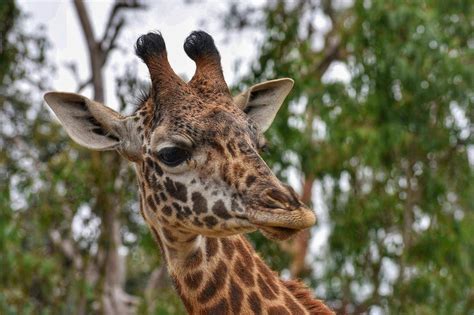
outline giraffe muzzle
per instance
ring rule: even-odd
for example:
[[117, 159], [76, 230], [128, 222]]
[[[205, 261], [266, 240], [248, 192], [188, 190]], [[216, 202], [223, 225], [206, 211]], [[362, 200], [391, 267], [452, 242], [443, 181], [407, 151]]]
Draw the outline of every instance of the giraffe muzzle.
[[316, 223], [316, 217], [313, 211], [306, 207], [303, 207], [290, 211], [283, 209], [274, 209], [258, 210], [254, 212], [250, 219], [250, 222], [258, 227], [264, 235], [271, 239], [283, 240], [289, 238], [301, 230], [311, 227]]

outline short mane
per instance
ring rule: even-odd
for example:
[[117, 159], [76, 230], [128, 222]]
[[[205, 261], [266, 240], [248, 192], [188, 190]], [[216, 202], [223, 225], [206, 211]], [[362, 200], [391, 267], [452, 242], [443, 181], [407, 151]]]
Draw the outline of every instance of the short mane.
[[329, 309], [322, 301], [315, 298], [313, 294], [301, 281], [297, 280], [286, 280], [282, 282], [299, 302], [301, 303], [310, 314], [326, 315], [334, 314], [334, 312]]

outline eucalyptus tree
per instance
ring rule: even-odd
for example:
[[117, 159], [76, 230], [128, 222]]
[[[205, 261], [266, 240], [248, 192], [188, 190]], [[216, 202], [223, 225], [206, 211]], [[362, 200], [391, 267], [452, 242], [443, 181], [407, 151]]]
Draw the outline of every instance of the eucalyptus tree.
[[[278, 116], [276, 124], [270, 131], [269, 157], [273, 159], [273, 168], [285, 175], [290, 168], [299, 172], [306, 189], [320, 189], [328, 217], [329, 237], [323, 250], [306, 258], [308, 266], [294, 269], [313, 283], [318, 292], [340, 312], [357, 313], [379, 310], [385, 313], [450, 314], [466, 314], [474, 311], [474, 264], [472, 232], [474, 228], [474, 190], [472, 121], [474, 114], [473, 26], [474, 20], [472, 4], [468, 1], [445, 2], [441, 1], [357, 1], [353, 2], [309, 1], [269, 1], [258, 7], [234, 2], [224, 23], [229, 27], [242, 30], [257, 29], [262, 36], [257, 58], [244, 81], [248, 83], [275, 76], [292, 76], [296, 82], [291, 102]], [[290, 254], [305, 256], [308, 248], [303, 238], [292, 247]], [[346, 81], [332, 79], [335, 69], [347, 69], [349, 75]], [[282, 270], [290, 266], [282, 260]]]

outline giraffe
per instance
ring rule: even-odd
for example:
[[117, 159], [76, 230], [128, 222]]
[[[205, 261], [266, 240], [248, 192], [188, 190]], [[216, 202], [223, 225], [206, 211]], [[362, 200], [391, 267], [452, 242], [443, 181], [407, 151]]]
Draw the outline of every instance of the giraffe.
[[115, 150], [134, 165], [138, 179], [140, 211], [156, 240], [164, 258], [173, 283], [188, 313], [193, 314], [334, 314], [323, 302], [314, 298], [308, 288], [296, 280], [284, 281], [263, 262], [243, 234], [257, 230], [271, 240], [285, 240], [301, 230], [313, 226], [316, 219], [313, 211], [301, 202], [293, 189], [279, 181], [258, 153], [266, 146], [263, 134], [269, 127], [277, 112], [293, 85], [293, 80], [286, 78], [264, 82], [253, 86], [233, 98], [223, 76], [219, 53], [211, 36], [203, 31], [194, 31], [185, 39], [184, 51], [196, 64], [195, 74], [187, 83], [174, 73], [168, 61], [164, 39], [159, 32], [151, 32], [138, 38], [135, 47], [136, 54], [147, 66], [151, 80], [149, 92], [132, 115], [125, 116], [100, 103], [74, 93], [56, 92], [45, 93], [44, 98], [72, 139], [79, 144], [94, 150]]

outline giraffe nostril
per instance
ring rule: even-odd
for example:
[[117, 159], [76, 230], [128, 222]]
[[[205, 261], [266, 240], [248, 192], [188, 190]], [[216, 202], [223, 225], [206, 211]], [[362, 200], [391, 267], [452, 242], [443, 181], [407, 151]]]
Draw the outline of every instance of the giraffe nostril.
[[274, 188], [265, 191], [263, 201], [264, 201], [266, 206], [268, 207], [275, 208], [285, 208], [283, 209], [289, 208], [291, 203], [289, 198], [290, 196], [279, 190]]
[[303, 202], [301, 202], [298, 195], [292, 187], [288, 185], [284, 185], [284, 187], [288, 190], [289, 194], [289, 201], [292, 206], [296, 208], [296, 207], [305, 206]]

